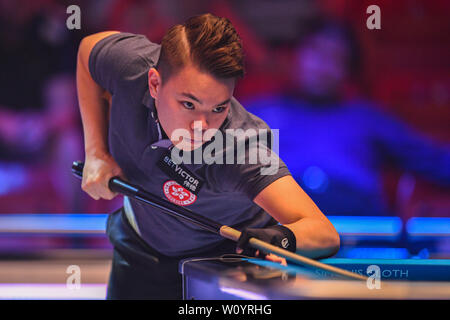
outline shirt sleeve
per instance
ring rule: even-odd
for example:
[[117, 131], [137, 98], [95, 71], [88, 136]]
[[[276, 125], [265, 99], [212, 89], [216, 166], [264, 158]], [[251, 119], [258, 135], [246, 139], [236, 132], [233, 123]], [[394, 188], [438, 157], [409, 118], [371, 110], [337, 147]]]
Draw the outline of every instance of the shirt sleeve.
[[280, 178], [291, 174], [287, 167], [281, 159], [277, 156], [274, 156], [279, 160], [276, 162], [274, 162], [268, 165], [264, 165], [260, 164], [256, 165], [244, 165], [238, 166], [238, 171], [237, 176], [242, 177], [236, 183], [236, 189], [241, 191], [244, 193], [252, 200], [264, 189], [272, 183]]
[[[160, 46], [149, 41], [145, 36], [128, 33], [115, 33], [97, 42], [90, 54], [89, 61], [89, 69], [92, 77], [100, 86], [113, 94], [120, 87], [130, 83], [138, 77], [142, 76], [143, 70], [147, 70], [157, 63], [150, 57], [155, 57], [154, 53], [160, 49]], [[159, 57], [159, 53], [155, 56]]]
[[222, 167], [223, 171], [222, 178], [224, 190], [228, 191], [241, 192], [247, 195], [248, 198], [252, 200], [265, 188], [280, 178], [291, 174], [286, 165], [272, 149], [268, 147], [270, 144], [258, 142], [251, 146], [247, 140], [245, 151], [241, 157], [237, 155], [235, 164], [224, 164]]

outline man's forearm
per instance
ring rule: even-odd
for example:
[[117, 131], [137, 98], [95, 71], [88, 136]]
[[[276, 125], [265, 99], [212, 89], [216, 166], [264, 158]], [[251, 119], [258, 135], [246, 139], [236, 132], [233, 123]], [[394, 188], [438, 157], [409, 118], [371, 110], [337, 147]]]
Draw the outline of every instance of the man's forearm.
[[305, 217], [296, 222], [289, 224], [284, 224], [284, 226], [289, 228], [296, 236], [297, 248], [298, 253], [311, 258], [323, 258], [331, 256], [337, 253], [340, 244], [339, 237], [333, 226], [327, 220], [310, 217]]

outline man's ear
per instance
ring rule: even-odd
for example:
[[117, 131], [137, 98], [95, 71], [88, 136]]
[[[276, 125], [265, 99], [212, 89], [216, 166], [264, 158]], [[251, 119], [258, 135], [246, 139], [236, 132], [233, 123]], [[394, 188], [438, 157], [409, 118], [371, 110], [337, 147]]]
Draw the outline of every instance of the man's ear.
[[158, 92], [161, 88], [161, 77], [159, 72], [154, 68], [150, 68], [149, 72], [148, 73], [148, 83], [150, 94], [155, 100], [156, 97]]

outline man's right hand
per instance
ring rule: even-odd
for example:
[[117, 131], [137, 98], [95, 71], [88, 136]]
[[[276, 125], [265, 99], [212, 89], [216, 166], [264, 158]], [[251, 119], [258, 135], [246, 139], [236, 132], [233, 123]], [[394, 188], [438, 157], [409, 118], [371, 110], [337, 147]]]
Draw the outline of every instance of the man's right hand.
[[76, 76], [77, 82], [78, 99], [83, 126], [84, 138], [84, 145], [86, 153], [85, 163], [83, 172], [82, 189], [96, 200], [101, 199], [112, 200], [117, 194], [109, 190], [108, 184], [110, 179], [115, 176], [123, 177], [122, 171], [107, 150], [108, 141], [109, 112], [111, 101], [111, 95], [106, 88], [101, 87], [91, 76], [89, 68], [89, 60], [92, 50], [97, 43], [108, 36], [117, 33], [117, 30], [97, 33], [86, 37], [81, 41], [78, 51]]
[[110, 154], [102, 153], [103, 154], [86, 155], [85, 163], [83, 171], [82, 185], [81, 186], [83, 190], [96, 200], [102, 199], [111, 200], [118, 194], [111, 191], [108, 186], [109, 181], [111, 178], [116, 176], [124, 178], [123, 172]]

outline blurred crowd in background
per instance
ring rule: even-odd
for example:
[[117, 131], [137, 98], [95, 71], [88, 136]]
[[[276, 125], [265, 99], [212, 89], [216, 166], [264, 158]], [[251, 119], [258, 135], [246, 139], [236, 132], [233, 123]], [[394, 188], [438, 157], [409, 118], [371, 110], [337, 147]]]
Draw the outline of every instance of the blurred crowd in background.
[[[325, 213], [331, 215], [360, 215], [399, 216], [405, 219], [414, 216], [450, 216], [450, 19], [450, 2], [443, 0], [352, 1], [348, 0], [232, 0], [228, 1], [134, 0], [59, 1], [54, 0], [0, 0], [0, 213], [108, 213], [121, 205], [119, 197], [112, 201], [94, 201], [81, 191], [80, 181], [73, 177], [70, 170], [72, 161], [84, 159], [83, 136], [76, 95], [75, 74], [78, 44], [84, 36], [100, 31], [113, 30], [143, 34], [158, 44], [167, 29], [191, 16], [207, 12], [229, 18], [241, 36], [246, 56], [247, 76], [238, 83], [235, 96], [249, 111], [261, 117], [274, 129], [279, 129], [280, 155], [297, 181]], [[70, 30], [66, 27], [67, 7], [75, 3], [81, 8], [81, 30]], [[381, 30], [368, 30], [366, 8], [374, 3], [381, 8]]]

